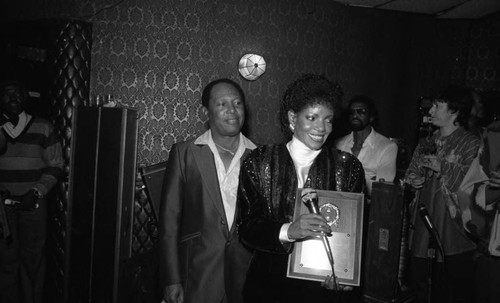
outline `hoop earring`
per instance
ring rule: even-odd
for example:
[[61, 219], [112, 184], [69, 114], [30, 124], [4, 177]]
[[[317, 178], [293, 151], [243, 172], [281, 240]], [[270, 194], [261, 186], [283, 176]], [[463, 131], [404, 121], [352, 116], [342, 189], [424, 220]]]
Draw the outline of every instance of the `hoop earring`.
[[292, 124], [289, 124], [289, 127], [292, 133], [294, 132], [295, 128]]

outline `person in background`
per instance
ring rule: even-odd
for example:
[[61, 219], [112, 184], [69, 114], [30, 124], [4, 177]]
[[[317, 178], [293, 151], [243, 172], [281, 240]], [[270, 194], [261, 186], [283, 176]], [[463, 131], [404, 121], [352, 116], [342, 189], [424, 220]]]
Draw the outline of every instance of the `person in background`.
[[383, 179], [387, 182], [393, 182], [396, 175], [396, 164], [398, 148], [394, 142], [376, 131], [373, 126], [377, 120], [377, 112], [374, 101], [368, 97], [359, 95], [351, 99], [348, 106], [348, 120], [350, 125], [351, 133], [337, 140], [336, 147], [341, 150], [355, 155], [361, 162], [364, 169], [368, 195], [371, 195], [372, 183], [379, 180]]
[[[411, 219], [413, 227], [410, 243], [411, 258], [410, 263], [411, 278], [417, 294], [417, 302], [472, 302], [473, 292], [471, 286], [474, 282], [474, 266], [473, 257], [476, 245], [468, 236], [463, 226], [461, 209], [457, 197], [457, 192], [479, 149], [480, 139], [465, 129], [471, 110], [472, 102], [469, 90], [455, 86], [449, 86], [435, 99], [430, 110], [432, 124], [438, 128], [432, 136], [430, 142], [435, 146], [431, 148], [421, 143], [416, 147], [410, 164], [405, 176], [405, 181], [417, 191], [414, 200], [410, 206]], [[428, 218], [442, 243], [443, 257], [433, 233], [429, 233], [427, 223], [419, 214], [425, 214], [425, 210], [429, 213]], [[438, 249], [436, 257], [438, 263], [435, 267], [434, 258], [428, 258], [429, 254]], [[427, 154], [428, 150], [433, 150], [434, 154]], [[429, 280], [434, 287], [429, 288]]]
[[14, 81], [0, 83], [0, 128], [0, 190], [4, 192], [4, 201], [12, 242], [0, 239], [0, 302], [4, 303], [35, 302], [42, 302], [43, 298], [45, 271], [45, 254], [47, 211], [47, 194], [56, 184], [61, 175], [63, 166], [62, 149], [56, 131], [50, 122], [24, 112], [28, 94], [21, 83]]
[[288, 258], [294, 247], [294, 242], [309, 237], [331, 232], [331, 228], [322, 216], [314, 214], [304, 214], [293, 220], [297, 189], [342, 191], [349, 192], [362, 192], [364, 188], [364, 173], [361, 163], [353, 155], [323, 145], [331, 133], [336, 113], [336, 106], [339, 101], [340, 88], [322, 75], [305, 74], [289, 85], [283, 96], [280, 106], [280, 115], [282, 127], [289, 141], [283, 144], [260, 146], [247, 157], [242, 165], [238, 193], [238, 200], [240, 219], [238, 230], [241, 241], [255, 252], [248, 272], [244, 290], [245, 302], [332, 302], [339, 293], [330, 289], [337, 287], [332, 276], [327, 276], [323, 283], [285, 277]]
[[255, 145], [241, 133], [245, 118], [245, 101], [243, 91], [237, 83], [228, 79], [219, 79], [208, 84], [204, 89], [202, 95], [202, 104], [205, 112], [208, 116], [209, 129], [198, 138], [173, 145], [167, 164], [159, 217], [160, 282], [163, 289], [163, 299], [169, 303], [193, 303], [206, 302], [215, 303], [226, 302], [233, 303], [242, 302], [242, 289], [251, 254], [238, 240], [235, 229], [236, 197], [241, 160]]
[[472, 96], [473, 103], [470, 116], [467, 125], [467, 130], [479, 137], [481, 137], [484, 130], [487, 125], [487, 119], [484, 107], [484, 102], [482, 97], [480, 93], [473, 89], [469, 89]]
[[485, 116], [490, 123], [481, 132], [481, 147], [478, 155], [474, 160], [461, 185], [458, 196], [462, 210], [465, 228], [477, 244], [477, 260], [475, 292], [475, 303], [489, 303], [498, 302], [500, 295], [500, 212], [500, 122], [498, 118], [500, 114], [499, 94], [485, 93], [484, 105], [489, 114]]

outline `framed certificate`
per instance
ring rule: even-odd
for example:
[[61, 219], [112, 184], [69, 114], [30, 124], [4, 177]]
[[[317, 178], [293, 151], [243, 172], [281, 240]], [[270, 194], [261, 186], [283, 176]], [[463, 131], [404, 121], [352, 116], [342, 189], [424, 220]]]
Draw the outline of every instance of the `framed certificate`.
[[[360, 280], [364, 202], [364, 194], [358, 193], [317, 190], [319, 211], [328, 222], [332, 230], [332, 235], [327, 237], [333, 256], [335, 273], [340, 284], [356, 286], [360, 286]], [[332, 275], [332, 270], [325, 247], [325, 243], [320, 238], [307, 238], [295, 243], [294, 249], [289, 257], [286, 277], [317, 281], [324, 281], [327, 275]], [[309, 213], [308, 209], [302, 202], [301, 195], [302, 189], [298, 189], [294, 215], [296, 219], [302, 214]]]

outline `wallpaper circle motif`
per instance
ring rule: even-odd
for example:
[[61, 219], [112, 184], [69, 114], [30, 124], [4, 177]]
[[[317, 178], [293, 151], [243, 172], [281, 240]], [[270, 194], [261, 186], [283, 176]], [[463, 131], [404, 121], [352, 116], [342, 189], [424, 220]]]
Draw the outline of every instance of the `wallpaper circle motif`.
[[[172, 144], [198, 136], [206, 130], [207, 120], [199, 102], [204, 85], [217, 78], [228, 77], [240, 83], [246, 94], [249, 137], [259, 144], [281, 142], [282, 136], [277, 117], [279, 99], [288, 84], [305, 72], [322, 73], [334, 81], [339, 81], [349, 95], [366, 92], [375, 98], [426, 94], [431, 86], [451, 81], [467, 81], [473, 86], [479, 83], [487, 87], [494, 87], [498, 80], [497, 68], [491, 66], [491, 61], [500, 60], [500, 53], [492, 41], [497, 41], [498, 32], [487, 24], [471, 28], [471, 51], [467, 52], [468, 31], [463, 27], [442, 25], [431, 42], [408, 34], [402, 43], [420, 43], [415, 59], [412, 79], [423, 79], [422, 83], [414, 85], [409, 93], [401, 92], [400, 77], [395, 65], [387, 64], [395, 58], [401, 59], [401, 45], [390, 35], [401, 35], [403, 31], [396, 26], [402, 22], [396, 17], [387, 19], [385, 14], [358, 15], [352, 10], [328, 1], [260, 0], [250, 2], [242, 0], [228, 1], [185, 0], [149, 1], [130, 0], [106, 10], [92, 18], [93, 28], [91, 94], [114, 95], [121, 106], [135, 107], [140, 111], [138, 161], [141, 166], [167, 160]], [[267, 64], [266, 74], [251, 84], [240, 77], [237, 70], [237, 61], [246, 53], [254, 53], [264, 56]], [[89, 14], [103, 7], [103, 3], [84, 1], [79, 8]], [[434, 20], [423, 24], [433, 31]], [[368, 56], [375, 49], [379, 56]], [[110, 0], [104, 0], [106, 5], [116, 4]], [[412, 131], [406, 123], [403, 131]], [[468, 55], [469, 66], [463, 67]], [[377, 79], [376, 84], [371, 84], [372, 79]]]

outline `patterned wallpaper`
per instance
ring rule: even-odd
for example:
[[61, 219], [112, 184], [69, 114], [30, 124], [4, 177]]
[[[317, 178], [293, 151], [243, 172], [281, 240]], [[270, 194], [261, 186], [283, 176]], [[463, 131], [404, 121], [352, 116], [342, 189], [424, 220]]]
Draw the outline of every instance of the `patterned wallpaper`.
[[[206, 119], [199, 103], [202, 88], [209, 81], [219, 77], [230, 77], [241, 83], [246, 94], [249, 113], [248, 129], [250, 138], [259, 143], [280, 142], [281, 135], [276, 115], [279, 99], [287, 84], [304, 72], [323, 73], [343, 86], [347, 97], [360, 93], [369, 94], [387, 108], [382, 115], [381, 129], [386, 135], [402, 137], [413, 132], [410, 125], [400, 133], [394, 124], [399, 122], [394, 117], [391, 102], [400, 105], [391, 95], [401, 87], [401, 74], [407, 73], [406, 68], [401, 68], [406, 58], [402, 44], [409, 40], [405, 35], [405, 26], [397, 26], [404, 21], [398, 14], [387, 14], [370, 11], [357, 11], [326, 1], [190, 1], [150, 2], [146, 5], [141, 2], [127, 1], [92, 18], [94, 29], [91, 87], [93, 94], [114, 94], [123, 106], [132, 106], [140, 109], [140, 130], [139, 163], [150, 164], [166, 160], [171, 145], [175, 142], [195, 137], [204, 131]], [[240, 57], [249, 51], [264, 56], [268, 65], [266, 74], [257, 81], [248, 82], [239, 77], [236, 66]], [[407, 101], [418, 99], [401, 91]]]
[[[497, 15], [478, 22], [444, 20], [435, 20], [430, 17], [385, 11], [345, 7], [328, 0], [147, 0], [102, 0], [98, 1], [25, 0], [7, 4], [8, 9], [0, 13], [1, 19], [72, 18], [83, 19], [93, 23], [93, 35], [91, 77], [91, 95], [114, 95], [121, 105], [139, 108], [139, 164], [146, 165], [166, 160], [172, 143], [195, 137], [205, 131], [207, 117], [203, 114], [199, 100], [203, 86], [211, 80], [221, 77], [228, 77], [240, 82], [247, 96], [249, 137], [258, 143], [280, 142], [281, 135], [276, 116], [280, 97], [287, 85], [301, 73], [310, 72], [323, 73], [343, 86], [346, 100], [356, 94], [362, 93], [373, 97], [379, 106], [380, 116], [379, 131], [388, 136], [402, 138], [411, 144], [414, 139], [419, 98], [450, 82], [471, 85], [485, 90], [498, 89], [500, 68], [499, 33], [500, 22]], [[248, 52], [263, 55], [267, 63], [267, 72], [257, 81], [249, 82], [241, 78], [236, 70], [239, 57]], [[337, 136], [343, 128], [339, 125]]]
[[[276, 142], [281, 140], [277, 117], [278, 101], [286, 85], [303, 72], [314, 72], [325, 73], [335, 80], [345, 74], [344, 81], [354, 81], [347, 68], [348, 61], [361, 54], [362, 43], [350, 45], [348, 50], [343, 42], [353, 29], [346, 16], [334, 11], [327, 3], [292, 1], [172, 1], [148, 5], [128, 3], [128, 7], [118, 6], [95, 18], [91, 85], [93, 93], [111, 93], [116, 95], [122, 105], [140, 108], [140, 163], [154, 163], [167, 159], [170, 147], [175, 142], [195, 137], [205, 130], [207, 117], [202, 112], [199, 100], [203, 86], [211, 80], [220, 77], [228, 77], [240, 82], [247, 96], [249, 136], [258, 143]], [[263, 55], [268, 65], [266, 74], [257, 81], [247, 82], [240, 77], [237, 71], [239, 57], [248, 52]], [[347, 58], [335, 61], [333, 53]], [[337, 37], [329, 33], [339, 32]]]
[[472, 87], [476, 87], [485, 91], [492, 91], [490, 90], [500, 91], [500, 13], [491, 18], [478, 22], [471, 27], [470, 34], [470, 42], [466, 78], [467, 84]]

